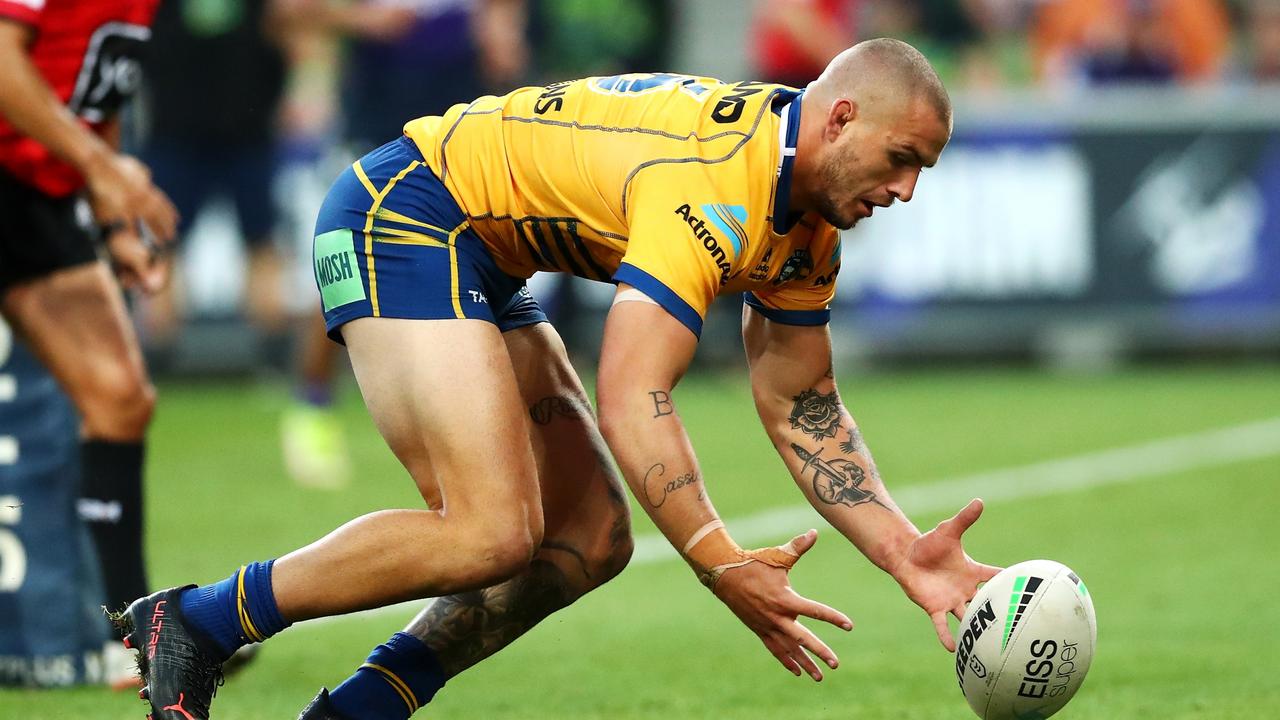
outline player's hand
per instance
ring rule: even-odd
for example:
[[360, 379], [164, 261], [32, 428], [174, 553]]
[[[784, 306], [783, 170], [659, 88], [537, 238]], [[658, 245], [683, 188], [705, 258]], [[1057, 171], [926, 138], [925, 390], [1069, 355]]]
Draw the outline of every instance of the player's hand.
[[160, 290], [168, 280], [168, 268], [165, 259], [166, 251], [176, 232], [178, 213], [167, 196], [151, 182], [150, 172], [144, 165], [132, 157], [117, 154], [104, 159], [85, 173], [90, 203], [97, 221], [104, 230], [107, 247], [123, 284], [152, 292]]
[[[725, 603], [744, 624], [758, 635], [765, 646], [785, 668], [799, 677], [804, 669], [816, 682], [822, 679], [822, 673], [808, 653], [812, 653], [833, 669], [838, 666], [838, 659], [833, 651], [814, 634], [797, 621], [798, 616], [806, 616], [832, 624], [847, 631], [852, 629], [852, 621], [840, 611], [800, 596], [790, 587], [787, 569], [774, 567], [761, 562], [751, 562], [744, 565], [726, 570], [713, 587], [714, 594]], [[816, 530], [810, 530], [778, 548], [799, 557], [815, 544], [817, 535]]]
[[923, 608], [932, 620], [941, 643], [950, 652], [955, 652], [955, 643], [947, 623], [947, 614], [951, 613], [962, 619], [967, 604], [973, 597], [979, 584], [988, 580], [999, 572], [1000, 568], [976, 562], [964, 552], [961, 542], [961, 535], [978, 520], [983, 510], [981, 499], [974, 499], [954, 516], [913, 541], [904, 557], [892, 573], [910, 599]]
[[170, 273], [170, 264], [167, 251], [146, 240], [137, 228], [126, 228], [122, 226], [110, 229], [106, 242], [114, 270], [122, 285], [129, 289], [139, 289], [149, 294], [153, 294], [164, 288], [168, 281]]

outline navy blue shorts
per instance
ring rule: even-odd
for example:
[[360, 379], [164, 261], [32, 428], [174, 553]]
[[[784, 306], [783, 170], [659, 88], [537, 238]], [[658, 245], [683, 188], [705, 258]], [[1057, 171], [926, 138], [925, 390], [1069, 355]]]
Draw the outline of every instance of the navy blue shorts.
[[321, 295], [328, 335], [341, 343], [340, 326], [362, 316], [414, 319], [480, 319], [493, 323], [503, 332], [548, 320], [521, 279], [501, 271], [442, 182], [435, 176], [412, 141], [402, 137], [371, 152], [341, 174], [326, 195], [317, 220], [313, 254], [316, 279]]

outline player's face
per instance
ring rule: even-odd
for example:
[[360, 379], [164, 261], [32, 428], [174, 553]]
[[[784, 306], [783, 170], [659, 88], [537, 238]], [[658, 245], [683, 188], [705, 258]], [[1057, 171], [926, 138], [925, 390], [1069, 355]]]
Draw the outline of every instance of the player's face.
[[950, 124], [939, 116], [926, 101], [918, 99], [902, 103], [903, 107], [888, 111], [863, 111], [851, 122], [847, 123], [830, 145], [818, 169], [819, 188], [816, 194], [816, 209], [822, 217], [837, 228], [848, 229], [864, 218], [871, 216], [875, 207], [887, 207], [897, 200], [908, 202], [912, 197], [922, 169], [934, 165], [950, 137]]

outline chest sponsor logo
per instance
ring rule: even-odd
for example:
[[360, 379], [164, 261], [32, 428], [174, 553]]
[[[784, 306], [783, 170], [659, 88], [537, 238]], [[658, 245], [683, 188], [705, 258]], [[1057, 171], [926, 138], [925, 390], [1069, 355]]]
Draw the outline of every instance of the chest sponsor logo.
[[141, 69], [139, 57], [144, 44], [150, 37], [150, 30], [145, 26], [122, 22], [110, 22], [102, 25], [91, 36], [76, 84], [68, 104], [70, 109], [88, 122], [102, 122], [113, 116], [127, 99], [136, 92], [141, 82]]
[[753, 269], [748, 277], [753, 281], [761, 282], [767, 279], [772, 269], [771, 265], [772, 257], [772, 247], [769, 247], [761, 259]]
[[368, 298], [359, 273], [354, 251], [352, 231], [348, 229], [339, 229], [316, 236], [314, 244], [314, 263], [317, 282], [319, 286], [325, 311]]
[[713, 229], [719, 230], [726, 240], [731, 243], [736, 257], [746, 245], [745, 223], [747, 218], [745, 207], [739, 205], [705, 204], [700, 206], [702, 214], [694, 211], [690, 204], [683, 204], [673, 211], [689, 225], [696, 239], [700, 242], [715, 264], [720, 274], [720, 286], [725, 285], [729, 279], [731, 268], [727, 252]]

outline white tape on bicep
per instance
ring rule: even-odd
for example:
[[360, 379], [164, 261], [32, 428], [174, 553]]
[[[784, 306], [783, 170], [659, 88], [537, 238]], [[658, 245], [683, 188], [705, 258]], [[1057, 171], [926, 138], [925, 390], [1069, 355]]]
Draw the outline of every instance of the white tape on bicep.
[[616, 305], [623, 302], [643, 302], [655, 305], [658, 305], [657, 301], [647, 295], [640, 290], [634, 287], [630, 287], [618, 292], [613, 300], [612, 305]]

